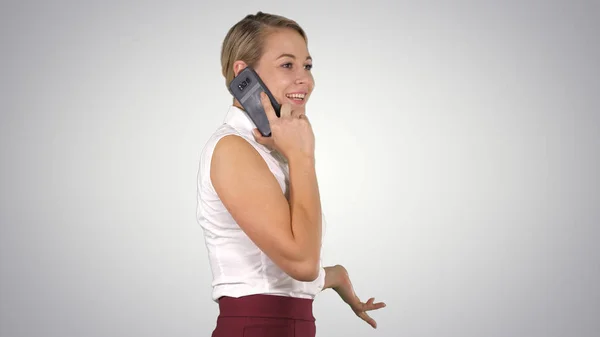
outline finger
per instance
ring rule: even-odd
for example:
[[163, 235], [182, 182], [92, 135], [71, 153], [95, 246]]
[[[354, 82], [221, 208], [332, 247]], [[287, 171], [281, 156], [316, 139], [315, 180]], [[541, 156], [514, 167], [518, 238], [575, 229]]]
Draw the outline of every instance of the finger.
[[299, 115], [299, 119], [300, 119], [309, 125], [311, 125], [310, 121], [307, 115], [305, 114], [301, 114]]
[[306, 121], [308, 121], [307, 117], [304, 113], [300, 113], [295, 116], [293, 117], [295, 118], [302, 119]]
[[377, 324], [375, 320], [369, 316], [366, 312], [361, 312], [357, 315], [363, 320], [374, 328], [377, 328]]
[[299, 118], [305, 112], [304, 109], [300, 108], [296, 108], [291, 111], [291, 117], [294, 118]]
[[283, 118], [284, 118], [292, 116], [293, 111], [292, 110], [291, 105], [287, 103], [285, 103], [281, 105], [280, 113], [280, 117]]
[[258, 129], [259, 128], [254, 128], [252, 131], [253, 135], [255, 139], [258, 143], [269, 147], [272, 141], [271, 137], [266, 137], [262, 136], [262, 135]]
[[261, 102], [265, 111], [266, 114], [269, 121], [274, 119], [278, 117], [277, 116], [267, 94], [264, 91], [260, 93]]
[[367, 311], [372, 310], [376, 310], [384, 307], [387, 305], [383, 302], [379, 302], [375, 303], [374, 300], [375, 300], [374, 298], [370, 298], [365, 304], [364, 306], [364, 310]]
[[369, 305], [365, 305], [363, 310], [366, 311], [371, 311], [380, 309], [385, 307], [386, 305], [383, 303], [376, 303]]
[[386, 307], [386, 304], [383, 302], [379, 302], [377, 303], [373, 303], [365, 310], [375, 310], [380, 309]]
[[257, 128], [254, 128], [252, 131], [254, 137], [257, 142], [261, 143], [261, 142], [263, 139], [263, 137], [260, 132]]

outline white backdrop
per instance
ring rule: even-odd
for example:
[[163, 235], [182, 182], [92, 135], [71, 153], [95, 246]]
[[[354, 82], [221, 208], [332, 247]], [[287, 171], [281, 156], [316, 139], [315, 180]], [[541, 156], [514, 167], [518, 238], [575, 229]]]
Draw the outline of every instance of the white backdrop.
[[328, 226], [324, 252], [326, 264], [345, 264], [360, 296], [385, 301], [388, 307], [372, 314], [380, 325], [376, 331], [356, 317], [331, 290], [319, 295], [315, 303], [318, 336], [456, 336], [467, 337], [596, 336], [600, 328], [600, 212], [599, 59], [600, 7], [597, 2], [561, 1], [447, 2], [417, 1], [303, 2], [263, 1], [17, 1], [1, 2], [0, 233], [0, 337], [74, 336], [209, 336], [216, 322], [217, 306], [210, 298], [211, 277], [201, 230], [195, 219], [198, 158], [203, 144], [223, 119], [231, 100], [220, 72], [219, 48], [228, 29], [245, 15], [260, 10], [295, 18], [308, 33], [317, 87], [307, 108], [317, 136], [317, 168]]

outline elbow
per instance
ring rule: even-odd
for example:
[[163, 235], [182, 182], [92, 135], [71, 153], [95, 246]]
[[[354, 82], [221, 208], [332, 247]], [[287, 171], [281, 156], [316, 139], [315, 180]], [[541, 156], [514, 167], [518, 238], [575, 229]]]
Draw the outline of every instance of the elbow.
[[288, 274], [289, 276], [298, 281], [305, 282], [313, 282], [319, 277], [320, 273], [320, 260], [314, 261], [305, 261], [297, 264]]

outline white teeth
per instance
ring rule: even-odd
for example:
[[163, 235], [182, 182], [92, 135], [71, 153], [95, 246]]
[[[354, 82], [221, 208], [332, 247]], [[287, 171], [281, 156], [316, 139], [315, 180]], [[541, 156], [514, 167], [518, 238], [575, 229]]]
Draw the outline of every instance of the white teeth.
[[303, 99], [305, 98], [305, 94], [287, 94], [286, 97], [296, 99]]

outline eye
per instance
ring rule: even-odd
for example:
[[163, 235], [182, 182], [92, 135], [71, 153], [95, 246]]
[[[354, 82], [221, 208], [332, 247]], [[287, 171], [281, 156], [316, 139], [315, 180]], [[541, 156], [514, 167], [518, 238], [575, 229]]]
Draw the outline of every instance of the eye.
[[[282, 64], [281, 67], [286, 68], [292, 68], [293, 66], [294, 65], [290, 62], [288, 63]], [[304, 69], [309, 70], [309, 71], [312, 70], [313, 66], [312, 64], [306, 64], [304, 67]]]

